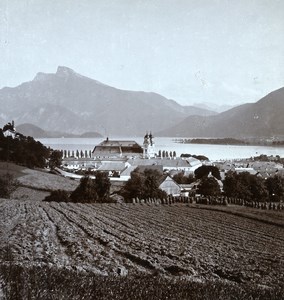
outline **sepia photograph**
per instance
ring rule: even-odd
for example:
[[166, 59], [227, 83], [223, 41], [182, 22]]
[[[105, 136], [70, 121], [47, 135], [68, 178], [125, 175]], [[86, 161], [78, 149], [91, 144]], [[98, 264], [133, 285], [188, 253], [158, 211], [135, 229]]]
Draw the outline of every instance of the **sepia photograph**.
[[116, 300], [226, 300], [248, 299], [259, 300], [283, 300], [284, 294], [284, 0], [0, 0], [0, 300]]

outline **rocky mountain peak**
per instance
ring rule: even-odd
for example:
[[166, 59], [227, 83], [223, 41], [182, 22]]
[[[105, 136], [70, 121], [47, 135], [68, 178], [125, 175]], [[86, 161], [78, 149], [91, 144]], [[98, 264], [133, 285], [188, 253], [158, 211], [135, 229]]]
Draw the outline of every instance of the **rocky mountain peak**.
[[39, 74], [38, 72], [33, 80], [34, 81], [42, 81], [47, 79], [48, 75], [48, 74], [41, 72], [39, 72]]
[[75, 71], [67, 67], [63, 66], [58, 66], [56, 74], [58, 76], [63, 76], [63, 77], [71, 75], [76, 74]]

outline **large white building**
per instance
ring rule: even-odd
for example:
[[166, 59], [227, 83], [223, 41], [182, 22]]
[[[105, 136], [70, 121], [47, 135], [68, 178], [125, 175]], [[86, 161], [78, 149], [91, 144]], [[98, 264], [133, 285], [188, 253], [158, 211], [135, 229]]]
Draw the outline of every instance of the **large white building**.
[[92, 152], [92, 157], [95, 158], [101, 158], [99, 159], [108, 158], [118, 158], [133, 157], [142, 156], [143, 152], [142, 148], [138, 143], [134, 141], [120, 140], [111, 140], [108, 138], [96, 146]]

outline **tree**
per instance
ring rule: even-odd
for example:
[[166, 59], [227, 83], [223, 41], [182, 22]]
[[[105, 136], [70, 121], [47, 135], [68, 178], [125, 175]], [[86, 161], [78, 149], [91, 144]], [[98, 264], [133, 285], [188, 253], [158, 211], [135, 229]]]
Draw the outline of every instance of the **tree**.
[[279, 201], [283, 200], [284, 192], [284, 178], [278, 175], [275, 175], [275, 176], [267, 178], [266, 183], [267, 191], [268, 189], [269, 199], [271, 201]]
[[0, 198], [5, 198], [9, 199], [12, 193], [18, 188], [19, 184], [19, 182], [15, 179], [13, 175], [9, 173], [4, 174], [6, 175], [0, 177]]
[[193, 155], [191, 156], [201, 161], [209, 161], [209, 158], [203, 155]]
[[203, 177], [200, 182], [197, 189], [197, 193], [198, 193], [205, 196], [217, 196], [221, 194], [220, 186], [219, 185], [217, 181], [214, 177]]
[[240, 198], [247, 201], [266, 201], [268, 197], [268, 192], [263, 178], [253, 175], [248, 172], [243, 172], [239, 174], [235, 172], [229, 171], [226, 176], [223, 182], [223, 188], [225, 195], [231, 197]]
[[53, 150], [50, 156], [49, 162], [49, 166], [52, 170], [53, 169], [56, 167], [60, 167], [62, 163], [62, 152], [58, 150], [54, 150], [54, 152]]
[[201, 167], [197, 168], [194, 172], [196, 179], [200, 179], [204, 177], [206, 177], [209, 175], [210, 171], [211, 173], [216, 179], [220, 180], [221, 178], [219, 169], [215, 166], [211, 166], [203, 165]]
[[136, 170], [135, 170], [131, 172], [130, 176], [131, 176], [129, 180], [126, 183], [122, 191], [122, 194], [126, 199], [139, 198], [141, 199], [143, 196], [144, 176], [144, 175], [140, 173]]
[[79, 186], [71, 193], [70, 198], [72, 202], [88, 203], [92, 203], [97, 201], [98, 200], [98, 196], [96, 190], [94, 182], [89, 176], [86, 176], [81, 178]]
[[236, 172], [234, 172], [230, 170], [230, 171], [227, 172], [224, 180], [223, 181], [223, 190], [226, 196], [231, 197], [238, 197], [238, 183], [237, 176]]
[[107, 202], [109, 201], [109, 197], [110, 189], [111, 184], [109, 179], [107, 173], [103, 172], [96, 172], [95, 175], [95, 179], [91, 179], [89, 176], [85, 176], [81, 178], [79, 186], [71, 193], [70, 198], [72, 202], [88, 203], [101, 202]]
[[183, 171], [176, 174], [173, 176], [173, 180], [179, 184], [189, 184], [195, 181], [195, 180], [192, 174], [190, 174], [187, 176], [184, 175], [184, 171]]
[[107, 173], [105, 172], [99, 172], [99, 171], [95, 173], [95, 181], [94, 179], [95, 189], [98, 196], [98, 200], [101, 202], [103, 202], [108, 201], [110, 192], [111, 183]]
[[250, 185], [250, 189], [252, 194], [252, 201], [258, 201], [263, 202], [268, 200], [268, 191], [265, 184], [265, 180], [261, 177], [256, 177], [258, 176], [251, 175]]
[[155, 170], [147, 169], [144, 172], [144, 178], [145, 176], [144, 182], [143, 193], [143, 197], [147, 199], [148, 198], [164, 198], [165, 196], [162, 190], [160, 190], [159, 185], [159, 179], [160, 179], [162, 175], [159, 171]]
[[167, 197], [166, 193], [159, 188], [159, 180], [162, 175], [159, 171], [150, 169], [146, 169], [141, 173], [137, 167], [131, 174], [131, 178], [127, 182], [121, 192], [125, 199], [130, 200], [134, 198], [144, 199], [153, 198], [159, 198], [161, 199]]
[[50, 149], [44, 146], [39, 142], [35, 141], [32, 137], [27, 137], [20, 135], [14, 139], [11, 137], [4, 137], [2, 133], [0, 136], [0, 142], [1, 146], [0, 151], [0, 159], [6, 161], [10, 161], [32, 168], [37, 167], [42, 168], [46, 166], [46, 162], [49, 157], [50, 153]]

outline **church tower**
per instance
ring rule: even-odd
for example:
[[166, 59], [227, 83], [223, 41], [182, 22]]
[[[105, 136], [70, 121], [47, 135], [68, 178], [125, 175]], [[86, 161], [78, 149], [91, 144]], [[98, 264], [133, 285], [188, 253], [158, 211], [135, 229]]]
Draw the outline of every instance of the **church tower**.
[[148, 135], [148, 131], [144, 137], [143, 148], [143, 158], [149, 158], [147, 159], [154, 158], [155, 156], [155, 147], [154, 138], [151, 132]]

